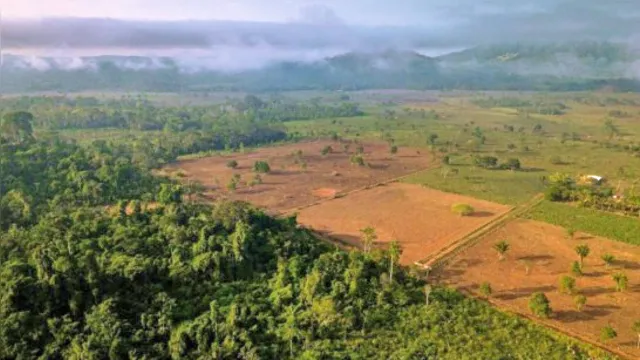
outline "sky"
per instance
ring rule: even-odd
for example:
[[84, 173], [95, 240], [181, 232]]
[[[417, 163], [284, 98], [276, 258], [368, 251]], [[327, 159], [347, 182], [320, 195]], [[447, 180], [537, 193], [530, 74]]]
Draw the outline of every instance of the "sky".
[[372, 26], [381, 25], [425, 24], [429, 22], [441, 22], [437, 9], [444, 2], [440, 0], [431, 1], [409, 0], [389, 1], [377, 0], [210, 0], [39, 0], [2, 0], [6, 17], [25, 17], [29, 18], [48, 17], [104, 17], [125, 19], [170, 20], [182, 20], [187, 19], [286, 22], [306, 17], [305, 10], [313, 7], [328, 9], [336, 19], [349, 18], [351, 24]]

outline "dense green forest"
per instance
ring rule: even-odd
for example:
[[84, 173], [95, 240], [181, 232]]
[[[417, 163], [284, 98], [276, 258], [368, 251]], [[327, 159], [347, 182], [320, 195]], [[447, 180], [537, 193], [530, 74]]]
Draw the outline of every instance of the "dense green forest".
[[180, 106], [159, 105], [142, 96], [124, 96], [120, 99], [102, 100], [92, 97], [44, 96], [32, 97], [26, 96], [4, 99], [1, 104], [6, 111], [28, 111], [34, 115], [33, 126], [50, 130], [116, 128], [138, 130], [164, 130], [170, 132], [176, 132], [194, 130], [208, 130], [217, 131], [235, 126], [241, 127], [248, 123], [264, 125], [294, 120], [307, 120], [334, 117], [352, 117], [364, 115], [357, 104], [350, 102], [342, 102], [338, 104], [322, 104], [316, 101], [299, 102], [281, 98], [264, 99], [248, 94], [244, 99], [209, 105], [197, 106], [190, 105]]
[[211, 205], [192, 203], [183, 196], [185, 189], [167, 179], [153, 177], [150, 170], [161, 156], [166, 162], [195, 149], [198, 139], [209, 139], [202, 143], [217, 144], [203, 134], [187, 132], [174, 143], [155, 137], [79, 144], [66, 142], [52, 134], [40, 137], [31, 126], [42, 121], [29, 112], [17, 111], [3, 115], [0, 145], [0, 215], [0, 359], [15, 359], [426, 359], [517, 359], [528, 358], [581, 359], [607, 358], [606, 354], [577, 343], [531, 323], [497, 311], [484, 302], [467, 298], [452, 290], [429, 285], [416, 274], [395, 268], [398, 251], [346, 252], [326, 245], [298, 226], [295, 217], [275, 219], [244, 203], [220, 202]]

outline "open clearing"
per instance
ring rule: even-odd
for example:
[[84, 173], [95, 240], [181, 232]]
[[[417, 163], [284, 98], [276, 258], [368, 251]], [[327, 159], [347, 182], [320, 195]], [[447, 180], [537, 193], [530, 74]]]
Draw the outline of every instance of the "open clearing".
[[[640, 350], [636, 348], [637, 335], [632, 332], [632, 324], [640, 319], [640, 247], [578, 233], [571, 240], [564, 229], [543, 223], [529, 220], [516, 220], [490, 234], [475, 245], [454, 258], [438, 275], [442, 281], [459, 289], [476, 294], [481, 283], [489, 282], [493, 289], [492, 301], [501, 307], [524, 314], [529, 315], [528, 302], [530, 295], [536, 292], [544, 292], [550, 300], [554, 313], [551, 319], [543, 321], [547, 324], [598, 342], [601, 329], [610, 324], [618, 333], [618, 338], [611, 341], [607, 346], [640, 357]], [[578, 258], [574, 248], [580, 244], [587, 244], [592, 251], [585, 260], [584, 275], [576, 279], [577, 291], [587, 297], [587, 306], [580, 312], [576, 310], [572, 296], [559, 293], [558, 289], [559, 279], [564, 275], [570, 275], [570, 264]], [[616, 292], [612, 274], [619, 271], [624, 272], [629, 277], [629, 289], [623, 293]], [[500, 240], [509, 241], [510, 248], [504, 261], [499, 261], [497, 252], [491, 247]], [[607, 252], [615, 256], [617, 262], [608, 270], [600, 257]]]
[[[180, 172], [184, 181], [197, 181], [206, 187], [205, 195], [211, 198], [225, 196], [235, 200], [244, 200], [274, 212], [284, 212], [314, 203], [320, 200], [340, 196], [351, 191], [394, 179], [428, 167], [433, 163], [431, 155], [412, 148], [400, 147], [397, 154], [391, 156], [389, 144], [383, 143], [363, 143], [364, 152], [362, 156], [367, 166], [352, 165], [350, 159], [355, 152], [358, 145], [350, 142], [348, 152], [344, 148], [344, 143], [322, 140], [253, 150], [246, 152], [181, 161], [164, 168], [164, 172], [172, 174]], [[267, 161], [272, 171], [266, 174], [261, 174], [262, 184], [251, 187], [246, 184], [254, 178], [253, 166], [256, 161]], [[235, 174], [241, 175], [241, 180], [236, 191], [230, 192], [225, 188]], [[236, 160], [239, 166], [235, 169], [227, 168], [227, 163], [232, 160]], [[331, 146], [333, 151], [325, 156], [321, 155], [321, 150], [327, 146]]]
[[[505, 212], [509, 207], [459, 195], [446, 193], [416, 185], [400, 183], [394, 183], [354, 193], [348, 196], [303, 209], [298, 215], [298, 222], [321, 233], [359, 247], [360, 243], [360, 229], [370, 226], [375, 227], [378, 237], [377, 245], [381, 246], [394, 239], [400, 241], [403, 251], [400, 263], [411, 264], [442, 248]], [[451, 212], [451, 206], [458, 203], [468, 203], [476, 209], [476, 215], [468, 217], [461, 217]]]

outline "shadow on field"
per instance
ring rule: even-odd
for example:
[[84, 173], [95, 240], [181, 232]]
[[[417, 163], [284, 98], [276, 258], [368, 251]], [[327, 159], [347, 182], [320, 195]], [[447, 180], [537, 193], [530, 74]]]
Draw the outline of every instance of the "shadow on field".
[[591, 271], [593, 272], [586, 272], [582, 275], [585, 277], [591, 278], [595, 278], [605, 276], [609, 274], [605, 272], [595, 271]]
[[603, 305], [601, 306], [589, 306], [583, 311], [588, 315], [594, 317], [601, 317], [606, 316], [610, 314], [615, 310], [617, 310], [621, 308], [617, 306], [607, 305]]
[[553, 256], [549, 255], [531, 255], [529, 256], [524, 256], [516, 259], [516, 260], [521, 261], [533, 261], [531, 262], [540, 261], [544, 261], [553, 260], [554, 258]]
[[629, 270], [640, 270], [640, 263], [626, 260], [618, 260], [614, 261], [614, 266], [618, 266]]
[[526, 173], [543, 172], [545, 171], [545, 169], [539, 168], [522, 168], [518, 171]]
[[476, 217], [480, 218], [487, 217], [491, 217], [495, 215], [495, 214], [490, 212], [484, 211], [476, 211], [478, 212], [474, 212], [470, 217]]
[[609, 293], [613, 292], [613, 288], [601, 287], [592, 287], [588, 288], [580, 289], [580, 293], [588, 297], [591, 296], [595, 296]]
[[502, 300], [513, 300], [525, 297], [527, 297], [536, 292], [547, 292], [552, 291], [557, 288], [553, 286], [541, 286], [539, 287], [535, 287], [521, 288], [509, 291], [505, 293], [496, 295], [495, 298]]
[[566, 310], [555, 311], [554, 317], [558, 320], [565, 323], [580, 322], [584, 321], [593, 320], [595, 316], [593, 316], [586, 311]]

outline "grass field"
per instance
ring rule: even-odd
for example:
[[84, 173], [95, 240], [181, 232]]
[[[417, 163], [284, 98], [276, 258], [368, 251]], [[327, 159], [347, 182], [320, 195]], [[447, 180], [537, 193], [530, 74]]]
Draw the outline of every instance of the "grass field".
[[[634, 180], [640, 178], [640, 158], [622, 147], [633, 145], [640, 134], [640, 105], [587, 105], [574, 100], [581, 94], [514, 94], [525, 97], [565, 103], [568, 108], [563, 115], [520, 114], [514, 108], [483, 108], [473, 104], [472, 100], [481, 96], [466, 93], [442, 94], [425, 93], [423, 101], [418, 100], [414, 94], [405, 102], [393, 106], [371, 105], [368, 109], [369, 116], [345, 119], [330, 119], [286, 123], [289, 130], [313, 136], [337, 133], [344, 137], [387, 140], [392, 139], [399, 146], [422, 147], [442, 156], [442, 149], [453, 155], [452, 171], [445, 177], [439, 169], [414, 176], [406, 181], [444, 190], [508, 204], [522, 203], [543, 189], [540, 178], [556, 172], [572, 174], [597, 174], [605, 177], [618, 188], [630, 187]], [[472, 166], [472, 155], [494, 156], [503, 161], [512, 158], [519, 158], [525, 171], [514, 173], [478, 169]], [[638, 95], [591, 95], [595, 100], [620, 103], [635, 101], [640, 102]], [[619, 133], [613, 137], [606, 131], [605, 119], [611, 119]], [[610, 118], [612, 110], [626, 114], [624, 118]], [[481, 145], [475, 135], [477, 127], [485, 139]], [[431, 133], [439, 136], [433, 144], [428, 143]], [[496, 96], [515, 96], [512, 94], [492, 94]], [[542, 130], [534, 133], [533, 129], [539, 125]], [[426, 111], [424, 118], [420, 113], [421, 109]]]
[[590, 234], [609, 238], [615, 240], [635, 245], [640, 245], [640, 219], [612, 214], [597, 210], [578, 207], [560, 203], [556, 203], [544, 201], [525, 216], [531, 219], [542, 221], [552, 224], [585, 232]]

